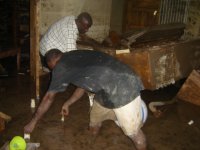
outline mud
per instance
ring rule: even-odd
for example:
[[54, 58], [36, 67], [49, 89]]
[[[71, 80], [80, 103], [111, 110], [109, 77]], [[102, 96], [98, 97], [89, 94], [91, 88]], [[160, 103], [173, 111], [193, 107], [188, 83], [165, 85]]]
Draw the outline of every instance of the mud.
[[[63, 123], [61, 121], [60, 110], [63, 103], [70, 95], [75, 88], [71, 85], [66, 92], [58, 94], [55, 101], [50, 109], [38, 124], [31, 136], [31, 142], [40, 143], [41, 145], [39, 150], [94, 150], [100, 150], [104, 149], [109, 150], [136, 150], [130, 139], [126, 137], [118, 127], [111, 121], [105, 121], [98, 136], [92, 136], [88, 130], [89, 114], [89, 103], [87, 95], [70, 107], [70, 113]], [[200, 145], [199, 141], [200, 137], [200, 107], [179, 100], [174, 105], [169, 105], [163, 115], [159, 118], [155, 118], [150, 111], [146, 124], [142, 127], [147, 137], [148, 145], [148, 150], [200, 150]], [[12, 121], [6, 123], [6, 129], [0, 133], [0, 147], [14, 136], [19, 135], [23, 136], [23, 126], [31, 119], [32, 113], [30, 108], [31, 94], [30, 79], [28, 75], [20, 75], [13, 77], [8, 77], [0, 78], [0, 111], [12, 116]], [[153, 91], [142, 91], [142, 97], [147, 104], [151, 101], [168, 100], [174, 98], [178, 90], [178, 88], [174, 86], [170, 86], [161, 90]], [[47, 81], [44, 80], [41, 93], [43, 95], [47, 86]], [[191, 125], [187, 125], [190, 120], [195, 122]]]

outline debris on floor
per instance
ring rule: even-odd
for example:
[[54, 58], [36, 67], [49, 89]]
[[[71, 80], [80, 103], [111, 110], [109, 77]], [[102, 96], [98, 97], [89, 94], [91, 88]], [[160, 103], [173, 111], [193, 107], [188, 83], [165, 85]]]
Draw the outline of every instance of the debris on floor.
[[[26, 150], [36, 150], [40, 147], [40, 143], [27, 143], [27, 147]], [[1, 150], [9, 150], [9, 142], [6, 142], [0, 149]]]
[[196, 105], [200, 106], [200, 91], [199, 93], [200, 89], [200, 70], [193, 70], [181, 88], [178, 93], [177, 96], [180, 100], [185, 100], [183, 101], [189, 102]]
[[167, 110], [167, 106], [173, 104], [177, 102], [177, 100], [175, 99], [171, 99], [173, 100], [163, 101], [156, 101], [150, 102], [148, 106], [150, 111], [151, 111], [156, 118], [157, 118], [161, 117], [163, 113]]

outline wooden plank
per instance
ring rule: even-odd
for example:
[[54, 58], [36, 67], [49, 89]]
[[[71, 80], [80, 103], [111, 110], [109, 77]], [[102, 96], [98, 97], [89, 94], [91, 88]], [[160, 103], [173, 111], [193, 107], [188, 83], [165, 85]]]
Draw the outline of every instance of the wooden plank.
[[[39, 8], [40, 0], [34, 0], [30, 1], [30, 15], [31, 19], [30, 24], [30, 38], [31, 42], [30, 53], [30, 61], [31, 77], [32, 75], [34, 82], [35, 80], [35, 85], [31, 86], [31, 87], [35, 88], [35, 94], [32, 95], [35, 95], [38, 100], [39, 98], [40, 93], [39, 95], [40, 87], [39, 80], [40, 72], [39, 74], [40, 69], [39, 48]], [[31, 92], [33, 92], [34, 90], [31, 89]]]
[[39, 34], [40, 36], [39, 31], [39, 26], [40, 28], [39, 23], [39, 19], [40, 13], [39, 15], [40, 6], [39, 8], [40, 0], [37, 0], [36, 7], [35, 5], [36, 9], [36, 34], [35, 32], [36, 44], [35, 42], [36, 46], [35, 52], [36, 54], [36, 99], [39, 99], [40, 97], [40, 63], [39, 48]]
[[35, 61], [35, 8], [34, 6], [35, 0], [31, 0], [30, 3], [30, 74], [33, 78], [35, 81], [35, 66], [36, 68]]
[[180, 38], [183, 34], [184, 33], [185, 25], [180, 23], [174, 23], [172, 24], [166, 24], [154, 26], [148, 29], [148, 32], [147, 32], [141, 36], [136, 39], [136, 43], [138, 44], [140, 43], [156, 41], [167, 40], [167, 39], [170, 40], [174, 40], [172, 39], [176, 40]]
[[189, 102], [193, 104], [198, 105], [200, 106], [200, 91], [199, 93], [200, 89], [200, 71], [194, 70], [192, 72], [187, 79], [179, 91], [177, 95], [177, 97], [181, 100], [185, 100], [183, 101]]
[[5, 120], [3, 118], [2, 119], [0, 115], [0, 132], [2, 132], [5, 128]]

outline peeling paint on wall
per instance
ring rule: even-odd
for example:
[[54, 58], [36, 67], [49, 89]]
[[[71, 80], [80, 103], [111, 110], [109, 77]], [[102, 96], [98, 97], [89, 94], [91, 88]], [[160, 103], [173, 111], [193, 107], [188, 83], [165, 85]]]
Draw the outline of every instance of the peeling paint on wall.
[[155, 78], [156, 86], [157, 88], [164, 87], [170, 84], [173, 84], [175, 81], [174, 76], [175, 78], [175, 74], [174, 70], [175, 72], [174, 63], [174, 56], [172, 52], [162, 55], [157, 59], [154, 68], [155, 66]]
[[188, 12], [188, 18], [187, 20], [185, 32], [183, 38], [186, 39], [193, 39], [199, 37], [200, 37], [200, 1], [198, 0], [190, 0], [190, 2]]

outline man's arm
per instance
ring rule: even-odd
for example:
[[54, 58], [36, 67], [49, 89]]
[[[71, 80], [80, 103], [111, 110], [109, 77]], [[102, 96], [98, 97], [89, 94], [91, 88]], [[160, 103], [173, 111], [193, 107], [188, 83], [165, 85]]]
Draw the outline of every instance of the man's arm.
[[101, 43], [90, 37], [85, 34], [79, 34], [79, 40], [77, 40], [77, 43], [80, 44], [85, 44], [93, 47], [94, 49], [98, 47], [103, 47], [103, 45]]
[[42, 117], [49, 108], [54, 100], [54, 98], [56, 94], [57, 93], [51, 92], [47, 92], [43, 98], [42, 101], [37, 109], [37, 110], [32, 119], [24, 128], [24, 132], [26, 133], [30, 133], [34, 130], [35, 126], [37, 123]]
[[70, 105], [71, 105], [75, 102], [79, 100], [84, 94], [85, 90], [81, 88], [77, 88], [70, 98], [63, 104], [62, 109], [61, 111], [62, 115], [68, 115], [69, 114], [69, 110], [68, 110]]

